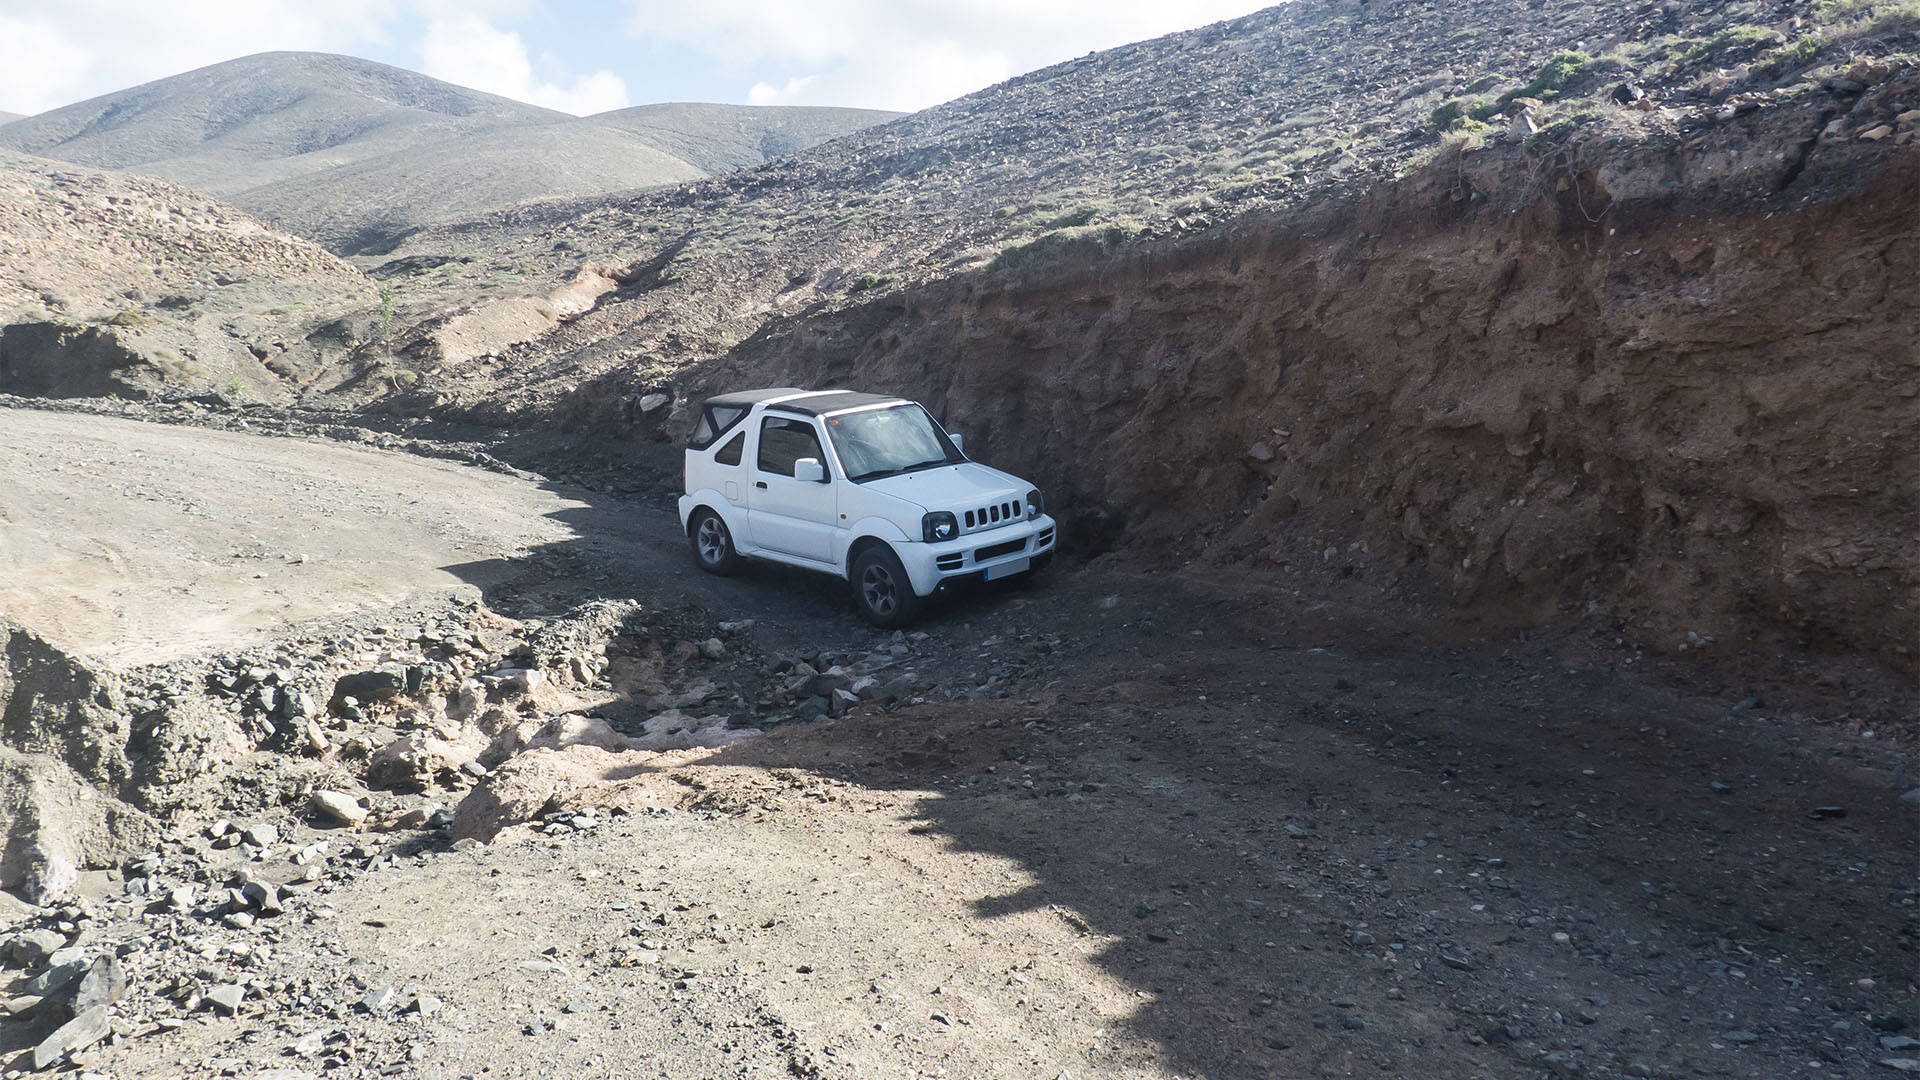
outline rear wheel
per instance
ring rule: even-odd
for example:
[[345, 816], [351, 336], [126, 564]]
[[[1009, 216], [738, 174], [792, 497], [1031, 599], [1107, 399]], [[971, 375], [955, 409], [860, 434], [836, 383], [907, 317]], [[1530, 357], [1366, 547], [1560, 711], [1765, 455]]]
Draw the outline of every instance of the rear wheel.
[[723, 576], [732, 574], [738, 567], [741, 561], [726, 525], [713, 511], [704, 509], [697, 512], [690, 523], [689, 540], [696, 563], [707, 572]]
[[875, 546], [862, 551], [849, 570], [854, 604], [868, 621], [881, 628], [896, 629], [910, 624], [920, 613], [923, 601], [915, 592], [900, 561], [889, 547]]

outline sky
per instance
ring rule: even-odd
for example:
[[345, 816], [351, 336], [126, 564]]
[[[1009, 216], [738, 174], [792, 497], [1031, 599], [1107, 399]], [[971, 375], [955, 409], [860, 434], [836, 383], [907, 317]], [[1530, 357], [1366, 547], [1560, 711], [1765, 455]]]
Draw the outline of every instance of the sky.
[[0, 7], [0, 110], [31, 114], [252, 53], [280, 49], [343, 53], [427, 74], [438, 79], [579, 115], [634, 105], [673, 101], [846, 106], [914, 111], [1078, 55], [1250, 13], [1272, 0], [549, 0], [53, 0], [7, 0]]

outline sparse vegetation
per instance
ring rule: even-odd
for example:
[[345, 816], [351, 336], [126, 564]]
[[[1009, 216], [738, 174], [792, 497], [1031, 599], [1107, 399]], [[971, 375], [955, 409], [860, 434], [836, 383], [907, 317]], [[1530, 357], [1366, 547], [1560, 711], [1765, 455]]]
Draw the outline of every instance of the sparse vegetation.
[[1429, 128], [1436, 133], [1468, 134], [1487, 129], [1487, 116], [1477, 115], [1488, 105], [1484, 99], [1455, 97], [1445, 100], [1429, 114]]
[[1785, 40], [1779, 32], [1764, 26], [1741, 24], [1722, 29], [1709, 39], [1698, 44], [1686, 57], [1689, 62], [1718, 62], [1732, 54], [1750, 54], [1769, 44], [1777, 46]]
[[893, 279], [889, 276], [870, 273], [864, 273], [854, 280], [847, 290], [848, 294], [854, 294], [878, 289], [890, 283]]
[[101, 320], [106, 325], [123, 328], [134, 328], [148, 325], [150, 321], [146, 316], [137, 310], [125, 309]]
[[1102, 250], [1127, 242], [1145, 230], [1144, 223], [1134, 218], [1126, 217], [1108, 223], [1059, 229], [1044, 234], [1032, 240], [1007, 246], [987, 264], [988, 272], [1013, 270], [1043, 262], [1081, 248]]
[[1592, 65], [1594, 59], [1583, 51], [1565, 51], [1557, 54], [1544, 65], [1528, 84], [1503, 93], [1496, 101], [1493, 112], [1474, 118], [1484, 120], [1505, 111], [1516, 99], [1529, 98], [1547, 101], [1559, 97], [1567, 86], [1572, 83]]

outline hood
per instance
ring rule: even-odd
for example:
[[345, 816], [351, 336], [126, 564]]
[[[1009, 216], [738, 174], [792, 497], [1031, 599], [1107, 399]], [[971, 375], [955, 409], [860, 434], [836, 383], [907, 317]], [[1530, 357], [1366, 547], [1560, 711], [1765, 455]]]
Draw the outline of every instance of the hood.
[[1004, 501], [1023, 502], [1030, 485], [1011, 475], [974, 462], [961, 463], [913, 472], [869, 482], [864, 487], [916, 504], [928, 511], [947, 510], [959, 512]]

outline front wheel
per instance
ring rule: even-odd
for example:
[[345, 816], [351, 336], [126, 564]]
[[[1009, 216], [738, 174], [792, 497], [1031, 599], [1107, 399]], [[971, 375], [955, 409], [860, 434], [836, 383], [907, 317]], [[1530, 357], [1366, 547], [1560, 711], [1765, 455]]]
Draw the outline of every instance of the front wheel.
[[886, 546], [874, 546], [863, 551], [854, 561], [849, 573], [855, 606], [873, 625], [886, 629], [897, 629], [912, 623], [921, 610], [922, 600], [914, 591], [911, 582], [897, 556]]
[[730, 575], [737, 569], [741, 561], [726, 525], [713, 511], [703, 509], [694, 515], [689, 531], [689, 540], [696, 563], [705, 571], [722, 576]]

